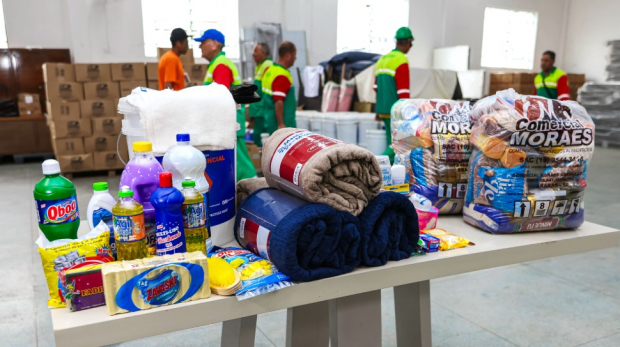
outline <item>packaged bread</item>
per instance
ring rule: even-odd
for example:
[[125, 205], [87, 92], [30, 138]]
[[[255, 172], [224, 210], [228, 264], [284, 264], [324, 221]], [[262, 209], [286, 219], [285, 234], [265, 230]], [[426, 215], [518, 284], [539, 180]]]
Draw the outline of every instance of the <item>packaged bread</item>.
[[395, 103], [391, 111], [392, 133], [392, 146], [395, 152], [395, 163], [406, 166], [408, 180], [412, 191], [425, 197], [438, 209], [440, 214], [455, 214], [461, 212], [466, 191], [468, 162], [471, 152], [469, 139], [471, 126], [470, 113], [473, 102], [458, 102], [450, 100], [402, 99]]
[[470, 138], [473, 150], [469, 164], [469, 181], [463, 214], [466, 222], [493, 233], [510, 233], [526, 231], [568, 229], [578, 227], [584, 221], [584, 194], [586, 186], [587, 167], [594, 151], [594, 124], [584, 108], [575, 102], [553, 100], [535, 96], [523, 96], [510, 89], [478, 101], [472, 110], [471, 116], [474, 121]]

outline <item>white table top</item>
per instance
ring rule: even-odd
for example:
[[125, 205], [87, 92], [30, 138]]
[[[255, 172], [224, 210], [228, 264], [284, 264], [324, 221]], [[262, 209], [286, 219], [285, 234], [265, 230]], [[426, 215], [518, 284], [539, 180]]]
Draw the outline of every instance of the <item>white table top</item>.
[[620, 230], [586, 222], [577, 230], [500, 235], [493, 235], [465, 224], [460, 216], [441, 216], [437, 226], [469, 239], [476, 245], [460, 249], [429, 254], [397, 262], [390, 262], [382, 267], [367, 268], [363, 267], [345, 275], [297, 285], [240, 302], [234, 297], [224, 297], [211, 294], [211, 298], [136, 312], [109, 316], [105, 306], [72, 313], [67, 309], [53, 309], [51, 313], [57, 346], [77, 346], [104, 345], [156, 335], [273, 311], [426, 280], [517, 263], [617, 246], [620, 241]]

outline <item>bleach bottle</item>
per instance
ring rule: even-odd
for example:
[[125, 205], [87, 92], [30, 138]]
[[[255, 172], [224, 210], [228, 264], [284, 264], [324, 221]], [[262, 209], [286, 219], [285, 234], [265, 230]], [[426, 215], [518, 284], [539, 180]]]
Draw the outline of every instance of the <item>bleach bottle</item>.
[[45, 160], [42, 164], [42, 169], [44, 176], [35, 186], [33, 193], [35, 201], [37, 212], [39, 228], [43, 233], [47, 240], [52, 241], [60, 239], [76, 239], [80, 221], [75, 186], [71, 181], [60, 175], [60, 169], [59, 162], [55, 160]]
[[111, 232], [110, 235], [110, 246], [114, 259], [116, 259], [116, 248], [113, 230], [114, 230], [112, 209], [116, 202], [115, 200], [109, 192], [107, 182], [95, 182], [93, 186], [94, 193], [88, 204], [87, 214], [87, 218], [90, 230], [92, 230], [102, 221], [107, 224]]
[[195, 189], [205, 196], [209, 190], [209, 184], [205, 176], [206, 160], [204, 153], [190, 145], [190, 134], [176, 134], [177, 145], [166, 152], [163, 158], [163, 167], [165, 171], [172, 173], [173, 186], [179, 190], [183, 189], [182, 182], [188, 178], [195, 182]]
[[182, 253], [187, 251], [184, 229], [184, 221], [182, 213], [182, 206], [185, 200], [184, 195], [172, 185], [172, 173], [168, 172], [163, 172], [159, 174], [160, 182], [160, 187], [151, 196], [151, 203], [155, 210], [156, 249], [156, 254], [160, 256], [168, 254]]

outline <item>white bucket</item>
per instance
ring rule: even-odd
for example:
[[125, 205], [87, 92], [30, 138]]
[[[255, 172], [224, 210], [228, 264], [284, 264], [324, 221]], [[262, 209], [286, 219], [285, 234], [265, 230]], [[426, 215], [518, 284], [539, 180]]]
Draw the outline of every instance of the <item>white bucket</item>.
[[367, 143], [366, 130], [378, 130], [377, 122], [374, 117], [376, 117], [374, 113], [358, 113], [358, 146], [365, 148], [367, 147]]
[[386, 135], [385, 130], [366, 130], [366, 136], [367, 146], [366, 148], [376, 155], [381, 155], [387, 148], [387, 139]]
[[140, 114], [124, 114], [124, 118], [122, 121], [122, 132], [126, 137], [128, 147], [128, 151], [129, 159], [130, 160], [134, 157], [133, 144], [134, 142], [143, 141], [147, 141], [145, 132], [140, 123]]
[[317, 112], [312, 117], [309, 122], [310, 124], [310, 128], [309, 130], [313, 132], [318, 134], [322, 134], [322, 121], [324, 114], [325, 113], [321, 113]]
[[333, 112], [327, 112], [323, 114], [322, 125], [322, 135], [332, 138], [336, 139], [336, 125], [337, 113]]
[[336, 119], [336, 138], [341, 141], [352, 144], [357, 144], [358, 118], [357, 114], [353, 113], [346, 113], [342, 114], [337, 114]]
[[264, 144], [266, 140], [270, 137], [269, 133], [261, 133], [261, 143], [263, 143]]
[[296, 113], [296, 120], [297, 128], [304, 129], [310, 129], [310, 124], [313, 114], [317, 113], [316, 111], [306, 110], [297, 110]]

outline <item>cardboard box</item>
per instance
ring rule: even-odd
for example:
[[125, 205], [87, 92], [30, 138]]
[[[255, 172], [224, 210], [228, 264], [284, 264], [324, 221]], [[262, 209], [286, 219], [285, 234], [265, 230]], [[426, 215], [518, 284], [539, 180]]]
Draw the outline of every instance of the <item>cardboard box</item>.
[[17, 99], [19, 103], [32, 104], [39, 104], [40, 102], [40, 98], [39, 94], [31, 93], [18, 93], [18, 97]]
[[116, 151], [110, 151], [106, 152], [96, 152], [92, 154], [94, 159], [94, 165], [96, 170], [104, 170], [121, 169], [125, 167], [124, 163], [120, 159]]
[[247, 143], [246, 146], [254, 167], [255, 169], [260, 171], [261, 169], [261, 152], [257, 145], [252, 143]]
[[91, 136], [92, 134], [92, 129], [90, 121], [87, 119], [59, 119], [50, 121], [50, 129], [53, 139], [71, 138]]
[[76, 101], [54, 101], [53, 103], [48, 101], [46, 104], [48, 116], [53, 120], [58, 119], [77, 119], [81, 118], [80, 102]]
[[95, 134], [95, 135], [88, 137], [84, 138], [84, 144], [85, 152], [89, 153], [96, 152], [117, 151], [117, 142], [118, 144], [118, 151], [125, 159], [128, 152], [127, 140], [124, 137], [119, 140], [117, 135], [112, 136], [108, 135], [99, 135]]
[[72, 82], [66, 82], [54, 81], [52, 82], [47, 82], [45, 86], [47, 98], [49, 101], [53, 102], [61, 100], [74, 101], [84, 100], [84, 89], [82, 83]]
[[62, 63], [45, 63], [42, 65], [43, 75], [44, 80], [46, 83], [53, 82], [75, 82], [75, 75], [74, 68], [72, 64]]
[[107, 99], [114, 100], [120, 98], [119, 82], [88, 82], [84, 84], [84, 91], [85, 99]]
[[[179, 56], [180, 59], [185, 70], [188, 70], [190, 66], [194, 64], [195, 62], [194, 60], [193, 49], [189, 49], [187, 53], [183, 55]], [[170, 48], [161, 48], [161, 47], [157, 49], [158, 53], [157, 57], [158, 61], [166, 52], [170, 50]]]
[[158, 80], [158, 63], [146, 63], [146, 74], [147, 80]]
[[201, 84], [204, 80], [207, 72], [207, 68], [208, 64], [192, 64], [189, 69], [185, 70], [189, 75], [191, 81], [201, 82]]
[[18, 106], [19, 116], [30, 116], [41, 115], [42, 117], [42, 110], [40, 104], [40, 102], [32, 103], [18, 102]]
[[354, 103], [354, 110], [355, 112], [359, 112], [368, 113], [373, 112], [372, 108], [373, 104], [372, 103], [364, 102], [359, 102], [359, 101]]
[[586, 81], [585, 74], [567, 74], [569, 85], [574, 85], [579, 86], [583, 85]]
[[139, 80], [141, 81], [146, 80], [146, 72], [144, 63], [116, 63], [111, 65], [112, 81], [120, 81]]
[[143, 81], [123, 81], [119, 82], [120, 86], [120, 96], [122, 97], [126, 96], [130, 94], [132, 90], [138, 87], [147, 87], [147, 83], [144, 79]]
[[147, 82], [147, 87], [151, 89], [159, 90], [159, 84], [158, 80], [150, 80], [148, 81]]
[[492, 73], [490, 76], [490, 84], [508, 84], [513, 83], [513, 73]]
[[92, 154], [83, 154], [77, 155], [64, 155], [56, 156], [57, 160], [59, 161], [61, 172], [66, 173], [85, 171], [90, 171], [94, 170], [94, 163]]
[[70, 138], [68, 139], [56, 139], [52, 140], [53, 149], [56, 156], [68, 155], [81, 154], [86, 154], [83, 138]]
[[101, 135], [117, 135], [121, 132], [122, 126], [122, 118], [118, 117], [100, 117], [91, 119], [92, 123], [93, 134], [98, 136]]
[[80, 106], [82, 118], [99, 117], [115, 117], [118, 103], [118, 100], [104, 99], [89, 99], [80, 101]]
[[513, 75], [513, 79], [512, 83], [521, 85], [525, 85], [527, 84], [532, 85], [534, 84], [534, 80], [537, 74], [535, 73], [514, 73]]
[[101, 82], [112, 81], [111, 76], [111, 69], [110, 64], [74, 64], [75, 76], [75, 80], [78, 82]]

